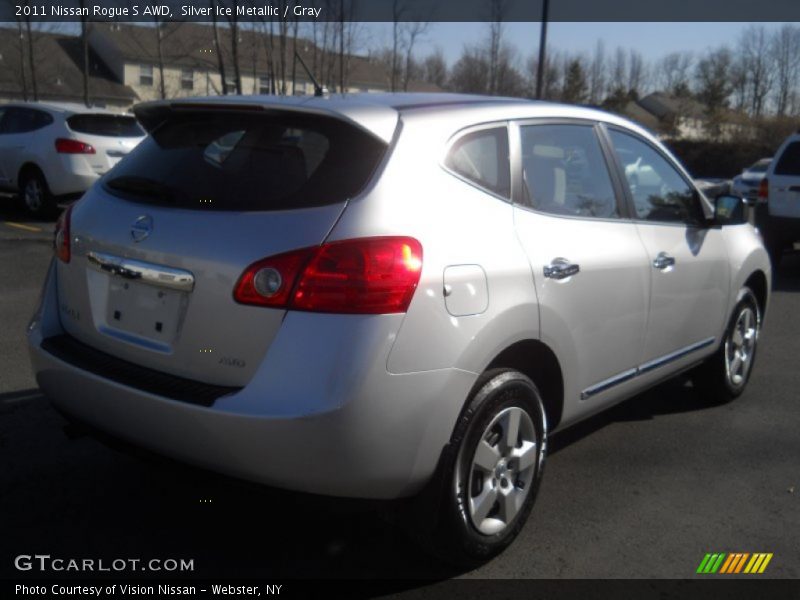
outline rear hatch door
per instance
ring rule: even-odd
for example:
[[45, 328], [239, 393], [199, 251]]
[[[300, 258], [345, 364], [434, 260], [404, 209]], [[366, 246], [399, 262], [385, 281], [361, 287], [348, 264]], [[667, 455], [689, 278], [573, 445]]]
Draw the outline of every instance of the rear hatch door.
[[58, 262], [58, 288], [61, 320], [66, 331], [79, 340], [116, 357], [171, 374], [216, 385], [245, 385], [266, 353], [281, 324], [285, 310], [238, 304], [232, 292], [245, 267], [265, 257], [322, 243], [346, 207], [346, 202], [366, 185], [386, 150], [386, 143], [350, 123], [330, 117], [281, 111], [251, 112], [196, 109], [166, 116], [144, 141], [77, 202], [71, 216], [72, 257], [69, 263]]

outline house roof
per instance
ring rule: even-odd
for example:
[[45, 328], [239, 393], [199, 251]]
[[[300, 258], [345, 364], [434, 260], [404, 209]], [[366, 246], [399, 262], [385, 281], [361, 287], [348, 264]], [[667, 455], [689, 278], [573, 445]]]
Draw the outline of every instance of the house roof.
[[703, 104], [692, 98], [686, 97], [677, 97], [664, 92], [654, 92], [639, 100], [639, 104], [646, 110], [653, 114], [660, 120], [668, 120], [677, 116], [681, 116], [701, 118], [705, 117], [705, 108]]
[[[46, 100], [83, 102], [82, 47], [78, 37], [39, 32], [33, 32], [33, 42], [38, 98]], [[0, 35], [0, 95], [23, 98], [22, 70], [20, 56], [20, 43], [25, 53], [25, 76], [29, 97], [32, 97], [32, 80], [28, 57], [27, 40], [21, 40], [18, 35]], [[133, 103], [138, 97], [131, 88], [116, 81], [99, 56], [90, 50], [89, 57], [90, 70], [89, 81], [90, 99], [97, 102]]]
[[[213, 26], [196, 23], [169, 22], [161, 25], [161, 50], [164, 64], [181, 67], [214, 71], [218, 70], [218, 58], [215, 50]], [[240, 70], [244, 74], [263, 76], [271, 72], [270, 57], [277, 75], [281, 47], [285, 49], [287, 79], [291, 77], [294, 48], [293, 38], [288, 36], [281, 45], [282, 38], [276, 30], [270, 47], [270, 39], [266, 29], [240, 29], [238, 33], [238, 50]], [[122, 58], [130, 62], [158, 64], [158, 31], [156, 27], [115, 23], [97, 23], [92, 25], [94, 30], [93, 35], [101, 35], [113, 45]], [[366, 57], [350, 54], [347, 58], [349, 65], [348, 85], [355, 87], [389, 86], [389, 74], [383, 65]], [[297, 52], [309, 68], [318, 72], [322, 54], [321, 49], [308, 39], [297, 38]], [[226, 76], [233, 75], [232, 38], [233, 32], [229, 27], [220, 26], [217, 30]], [[408, 91], [441, 91], [437, 86], [423, 82], [411, 81]], [[327, 79], [334, 84], [338, 81], [338, 60], [328, 67], [332, 72]], [[295, 75], [298, 81], [310, 81], [301, 65], [296, 64]], [[329, 81], [320, 81], [324, 86]]]
[[660, 123], [659, 119], [650, 112], [636, 102], [630, 100], [625, 106], [621, 112], [622, 115], [632, 120], [637, 122], [644, 127], [653, 131], [658, 131]]

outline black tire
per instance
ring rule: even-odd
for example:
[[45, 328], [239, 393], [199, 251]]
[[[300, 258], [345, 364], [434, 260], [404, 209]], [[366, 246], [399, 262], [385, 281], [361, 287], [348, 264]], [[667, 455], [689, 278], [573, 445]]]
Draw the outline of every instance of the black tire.
[[[500, 553], [513, 541], [524, 525], [535, 501], [543, 471], [547, 448], [547, 431], [546, 418], [540, 393], [534, 383], [522, 373], [508, 369], [497, 369], [488, 372], [478, 381], [457, 423], [440, 470], [441, 482], [435, 504], [440, 517], [426, 539], [428, 548], [443, 560], [461, 567], [479, 565]], [[481, 532], [475, 524], [469, 508], [470, 484], [476, 482], [469, 476], [474, 468], [473, 461], [479, 441], [492, 439], [493, 433], [485, 439], [486, 430], [496, 419], [509, 418], [512, 414], [521, 417], [515, 443], [518, 454], [526, 447], [535, 449], [528, 455], [534, 464], [523, 471], [514, 467], [523, 467], [518, 459], [498, 457], [503, 465], [491, 473], [485, 473], [486, 480], [482, 482], [484, 492], [488, 485], [495, 490], [498, 499], [494, 505], [498, 515], [503, 515], [500, 499], [513, 495], [519, 500], [515, 514], [499, 531], [492, 533]], [[498, 449], [506, 433], [500, 429], [496, 443]], [[535, 446], [530, 446], [531, 432], [535, 437]], [[495, 519], [485, 518], [481, 523], [489, 523]], [[511, 469], [505, 470], [506, 463]], [[494, 427], [500, 427], [499, 421]]]
[[[730, 402], [742, 394], [752, 373], [756, 359], [758, 340], [761, 322], [761, 313], [755, 294], [745, 286], [740, 292], [734, 309], [719, 348], [706, 362], [697, 369], [693, 377], [694, 385], [702, 395], [713, 402], [720, 403]], [[755, 328], [751, 346], [747, 352], [748, 359], [746, 370], [742, 372], [740, 381], [731, 372], [731, 367], [729, 359], [735, 351], [736, 342], [734, 337], [741, 323], [742, 316], [748, 310], [755, 320]]]
[[56, 203], [43, 174], [37, 168], [29, 167], [22, 174], [19, 179], [20, 201], [24, 209], [32, 216], [40, 219], [53, 217], [56, 212]]

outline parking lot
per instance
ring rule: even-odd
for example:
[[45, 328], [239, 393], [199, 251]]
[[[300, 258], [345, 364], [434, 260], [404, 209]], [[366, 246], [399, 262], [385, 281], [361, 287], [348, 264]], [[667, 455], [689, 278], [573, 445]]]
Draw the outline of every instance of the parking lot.
[[52, 223], [30, 221], [18, 211], [0, 208], [0, 543], [3, 574], [12, 572], [12, 557], [21, 553], [46, 553], [68, 557], [181, 557], [194, 559], [196, 576], [412, 578], [691, 578], [706, 552], [769, 552], [775, 555], [763, 577], [800, 578], [800, 412], [798, 408], [800, 334], [800, 254], [786, 256], [775, 278], [774, 291], [751, 384], [744, 396], [728, 406], [706, 404], [685, 381], [670, 382], [554, 437], [552, 451], [536, 508], [517, 541], [502, 555], [475, 571], [457, 571], [424, 555], [380, 514], [380, 508], [323, 500], [242, 484], [194, 469], [119, 452], [89, 437], [68, 437], [63, 430], [64, 421], [38, 392], [28, 361], [24, 335], [49, 260]]

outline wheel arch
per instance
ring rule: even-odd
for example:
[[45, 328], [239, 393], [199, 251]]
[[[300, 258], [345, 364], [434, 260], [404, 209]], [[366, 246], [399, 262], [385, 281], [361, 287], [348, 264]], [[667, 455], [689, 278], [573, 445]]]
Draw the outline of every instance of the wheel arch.
[[564, 401], [564, 383], [562, 370], [556, 355], [551, 348], [541, 341], [534, 339], [524, 339], [511, 344], [494, 357], [486, 367], [485, 372], [500, 368], [510, 368], [519, 371], [534, 381], [541, 394], [547, 419], [548, 430], [554, 430], [561, 421]]
[[769, 286], [766, 274], [761, 270], [759, 269], [750, 274], [743, 285], [750, 288], [755, 296], [761, 316], [762, 321], [766, 312], [769, 294]]
[[22, 191], [22, 186], [23, 178], [27, 173], [32, 172], [38, 172], [44, 179], [47, 185], [47, 178], [42, 169], [39, 165], [32, 161], [25, 161], [21, 166], [18, 173], [17, 178], [17, 185], [19, 190]]

